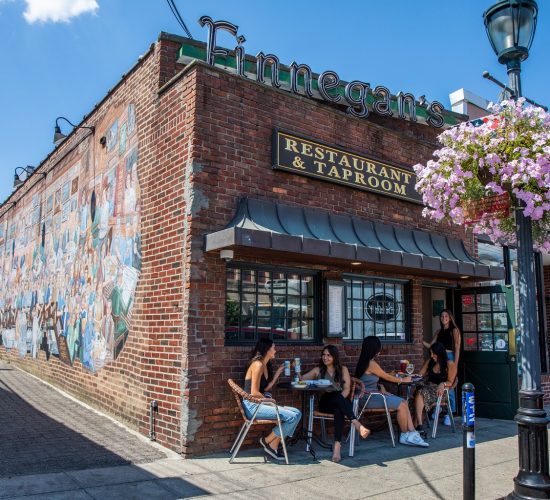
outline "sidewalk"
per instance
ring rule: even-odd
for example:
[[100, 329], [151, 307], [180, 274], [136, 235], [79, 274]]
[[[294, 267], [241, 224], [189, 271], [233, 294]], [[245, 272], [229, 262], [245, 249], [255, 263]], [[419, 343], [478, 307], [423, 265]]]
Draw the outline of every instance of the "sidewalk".
[[[95, 411], [84, 406], [31, 376], [0, 361], [0, 499], [153, 499], [173, 499], [197, 496], [238, 499], [286, 499], [292, 498], [339, 499], [371, 498], [390, 499], [462, 499], [462, 432], [453, 434], [448, 427], [439, 426], [436, 440], [430, 439], [429, 450], [398, 445], [393, 449], [387, 430], [378, 432], [357, 446], [354, 459], [347, 458], [347, 446], [341, 464], [332, 464], [328, 450], [317, 450], [317, 461], [304, 451], [302, 443], [290, 448], [291, 465], [265, 463], [259, 449], [242, 451], [234, 464], [229, 464], [227, 454], [185, 460]], [[515, 422], [478, 419], [476, 423], [476, 498], [493, 499], [504, 496], [513, 490], [513, 479], [518, 469], [516, 426]]]

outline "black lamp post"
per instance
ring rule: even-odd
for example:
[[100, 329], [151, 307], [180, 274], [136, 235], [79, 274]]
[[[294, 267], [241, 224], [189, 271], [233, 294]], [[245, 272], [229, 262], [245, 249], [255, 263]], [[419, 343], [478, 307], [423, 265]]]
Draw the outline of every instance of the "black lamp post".
[[[541, 369], [539, 349], [536, 302], [536, 288], [534, 274], [534, 259], [531, 224], [530, 219], [524, 216], [522, 210], [516, 210], [516, 228], [518, 265], [519, 317], [518, 328], [521, 340], [519, 352], [519, 361], [522, 376], [518, 412], [515, 419], [518, 423], [519, 455], [519, 473], [514, 479], [514, 490], [508, 498], [550, 498], [550, 485], [548, 451], [547, 420], [543, 405], [543, 393], [541, 389]], [[538, 8], [535, 0], [501, 0], [484, 12], [484, 22], [490, 42], [501, 64], [506, 64], [508, 75], [508, 87], [512, 90], [514, 99], [521, 97], [521, 62], [527, 59], [536, 28]]]
[[56, 147], [68, 136], [62, 133], [59, 124], [59, 120], [63, 120], [73, 127], [73, 129], [82, 128], [91, 130], [93, 134], [96, 131], [94, 126], [75, 125], [71, 121], [64, 117], [61, 116], [56, 118], [53, 141]]

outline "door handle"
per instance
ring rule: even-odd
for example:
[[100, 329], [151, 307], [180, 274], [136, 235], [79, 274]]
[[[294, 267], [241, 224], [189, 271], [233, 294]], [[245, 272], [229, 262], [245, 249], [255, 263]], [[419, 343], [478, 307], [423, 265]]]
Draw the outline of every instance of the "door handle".
[[514, 363], [516, 361], [516, 357], [517, 356], [513, 355], [508, 357], [509, 361], [510, 362]]

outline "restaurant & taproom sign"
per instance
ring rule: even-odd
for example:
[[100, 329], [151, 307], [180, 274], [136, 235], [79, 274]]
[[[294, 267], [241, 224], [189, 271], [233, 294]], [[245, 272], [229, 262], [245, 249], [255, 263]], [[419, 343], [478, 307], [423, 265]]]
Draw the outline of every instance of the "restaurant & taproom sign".
[[275, 129], [273, 139], [273, 168], [345, 185], [359, 189], [373, 192], [415, 202], [422, 203], [422, 199], [419, 193], [415, 190], [416, 176], [412, 170], [394, 166], [351, 152], [332, 147], [328, 145], [281, 131]]
[[[202, 16], [199, 21], [200, 26], [209, 28], [206, 50], [194, 41], [185, 42], [181, 47], [178, 62], [185, 64], [197, 59], [203, 59], [207, 64], [218, 66], [246, 78], [254, 79], [263, 84], [330, 103], [345, 106], [346, 112], [359, 118], [367, 118], [371, 112], [380, 116], [392, 117], [415, 122], [420, 121], [433, 127], [440, 128], [447, 124], [451, 126], [459, 122], [451, 113], [446, 112], [443, 105], [436, 101], [428, 102], [423, 95], [417, 100], [413, 94], [399, 91], [394, 97], [389, 89], [381, 85], [372, 88], [370, 84], [357, 80], [343, 82], [335, 71], [329, 70], [315, 75], [308, 65], [293, 62], [287, 67], [282, 65], [276, 55], [259, 52], [254, 58], [246, 54], [244, 45], [245, 37], [241, 35], [237, 36], [238, 27], [227, 21], [213, 21], [209, 16]], [[220, 32], [227, 32], [234, 36], [237, 44], [233, 52], [217, 46], [217, 37]]]

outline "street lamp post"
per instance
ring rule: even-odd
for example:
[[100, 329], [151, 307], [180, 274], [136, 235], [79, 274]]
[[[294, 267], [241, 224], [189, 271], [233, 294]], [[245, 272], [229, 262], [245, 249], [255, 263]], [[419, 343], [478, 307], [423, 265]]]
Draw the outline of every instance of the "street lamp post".
[[[550, 498], [550, 485], [548, 451], [547, 420], [543, 405], [543, 393], [541, 389], [541, 370], [538, 338], [537, 313], [535, 300], [536, 294], [532, 235], [530, 218], [524, 216], [522, 210], [516, 210], [516, 224], [518, 271], [519, 315], [518, 329], [521, 336], [521, 345], [519, 351], [519, 361], [522, 377], [518, 412], [515, 418], [518, 424], [519, 458], [519, 473], [514, 479], [514, 490], [508, 497], [512, 499]], [[506, 64], [508, 75], [508, 86], [514, 93], [512, 98], [517, 99], [522, 95], [520, 78], [521, 62], [527, 59], [536, 28], [538, 8], [535, 0], [501, 0], [484, 12], [484, 21], [490, 42], [501, 64]]]

